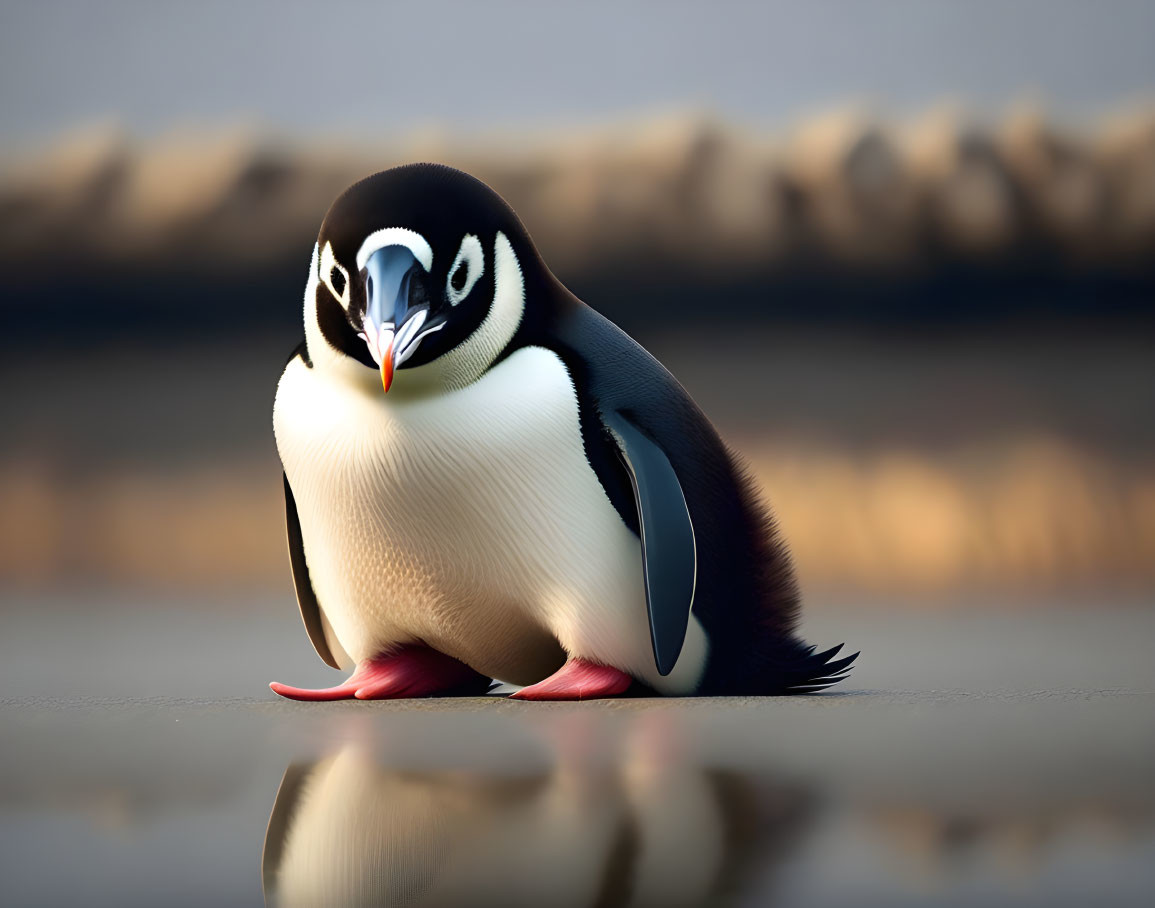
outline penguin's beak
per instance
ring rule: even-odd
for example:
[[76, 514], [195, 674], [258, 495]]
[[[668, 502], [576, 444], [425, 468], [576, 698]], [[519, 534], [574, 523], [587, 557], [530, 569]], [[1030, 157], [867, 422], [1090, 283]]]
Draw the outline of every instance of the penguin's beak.
[[383, 389], [387, 393], [391, 386], [394, 372], [393, 353], [395, 334], [391, 325], [382, 326], [374, 335], [368, 323], [366, 327], [365, 336], [371, 355], [380, 368]]
[[429, 314], [426, 294], [415, 291], [414, 284], [425, 281], [426, 271], [409, 248], [403, 245], [391, 245], [379, 249], [370, 256], [365, 265], [367, 304], [362, 334], [373, 358], [380, 368], [383, 390], [388, 393], [392, 383], [395, 369], [412, 355], [422, 337], [434, 328], [424, 328]]

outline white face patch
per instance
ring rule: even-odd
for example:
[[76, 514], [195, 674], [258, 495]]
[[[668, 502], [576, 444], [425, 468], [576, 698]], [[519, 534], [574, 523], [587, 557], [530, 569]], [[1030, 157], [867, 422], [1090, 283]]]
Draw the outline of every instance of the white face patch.
[[427, 272], [432, 268], [433, 252], [427, 240], [417, 232], [406, 228], [390, 227], [373, 232], [365, 239], [356, 256], [357, 271], [364, 270], [369, 258], [373, 253], [388, 246], [399, 245], [409, 249], [417, 261], [421, 263]]
[[455, 306], [468, 296], [474, 285], [484, 272], [484, 251], [477, 236], [470, 234], [464, 237], [454, 262], [450, 269], [446, 289], [447, 298], [451, 304]]
[[324, 283], [331, 293], [341, 304], [344, 309], [348, 310], [350, 299], [350, 284], [348, 271], [336, 261], [331, 245], [328, 241], [321, 254], [318, 278]]

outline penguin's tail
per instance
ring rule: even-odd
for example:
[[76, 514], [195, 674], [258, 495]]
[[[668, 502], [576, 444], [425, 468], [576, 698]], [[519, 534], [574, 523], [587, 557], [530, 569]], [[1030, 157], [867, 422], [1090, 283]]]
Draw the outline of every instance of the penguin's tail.
[[746, 671], [737, 677], [732, 677], [730, 683], [722, 683], [720, 692], [741, 695], [796, 695], [817, 693], [847, 678], [858, 653], [836, 658], [843, 648], [842, 644], [821, 652], [815, 652], [815, 647], [792, 641], [785, 652], [765, 655]]
[[835, 658], [843, 648], [844, 644], [840, 644], [832, 648], [816, 654], [814, 645], [804, 649], [800, 658], [795, 662], [776, 666], [775, 693], [786, 694], [807, 694], [819, 692], [847, 678], [859, 652], [840, 658]]

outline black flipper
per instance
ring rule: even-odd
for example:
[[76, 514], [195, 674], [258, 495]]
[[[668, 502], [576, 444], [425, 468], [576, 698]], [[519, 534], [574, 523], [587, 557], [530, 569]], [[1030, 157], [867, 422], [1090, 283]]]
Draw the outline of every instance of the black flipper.
[[287, 476], [283, 474], [286, 510], [287, 540], [297, 600], [304, 625], [310, 640], [321, 659], [330, 666], [337, 669], [341, 667], [332, 652], [326, 639], [321, 608], [311, 583], [306, 562], [302, 534], [294, 498]]
[[674, 668], [683, 645], [696, 586], [697, 560], [694, 532], [685, 496], [670, 460], [660, 446], [648, 437], [620, 411], [602, 415], [603, 422], [613, 435], [631, 480], [639, 523], [646, 597], [652, 646], [658, 673], [666, 677]]

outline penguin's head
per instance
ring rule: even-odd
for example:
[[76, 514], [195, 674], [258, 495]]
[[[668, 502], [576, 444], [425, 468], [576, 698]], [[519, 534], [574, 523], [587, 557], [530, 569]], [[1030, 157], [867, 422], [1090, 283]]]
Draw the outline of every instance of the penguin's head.
[[511, 208], [489, 186], [466, 174], [443, 165], [412, 164], [377, 173], [351, 186], [333, 204], [323, 222], [315, 249], [305, 299], [306, 342], [312, 361], [364, 384], [370, 378], [387, 392], [396, 384], [398, 391], [462, 386], [479, 378], [508, 345], [521, 322], [526, 303], [521, 261], [536, 254], [525, 230]]

